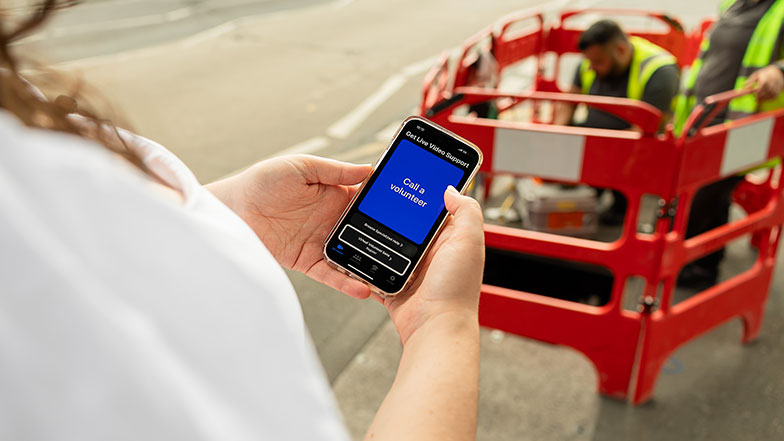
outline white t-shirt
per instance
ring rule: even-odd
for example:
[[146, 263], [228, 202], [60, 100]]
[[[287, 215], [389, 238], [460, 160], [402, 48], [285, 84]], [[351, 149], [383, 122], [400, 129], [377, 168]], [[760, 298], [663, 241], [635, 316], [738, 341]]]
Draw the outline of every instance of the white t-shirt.
[[224, 441], [269, 440], [348, 440], [327, 382], [304, 328], [300, 307], [285, 273], [245, 222], [201, 186], [187, 167], [163, 147], [139, 137], [136, 144], [147, 165], [163, 180], [183, 193], [184, 201], [178, 204], [161, 196], [147, 177], [99, 146], [73, 136], [28, 128], [0, 109], [0, 440], [109, 440]]

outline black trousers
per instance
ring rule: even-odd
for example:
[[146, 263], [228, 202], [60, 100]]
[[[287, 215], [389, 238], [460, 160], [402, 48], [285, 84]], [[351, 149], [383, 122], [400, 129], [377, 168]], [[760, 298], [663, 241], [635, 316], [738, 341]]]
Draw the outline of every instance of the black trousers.
[[[691, 211], [687, 226], [686, 235], [687, 239], [721, 226], [727, 223], [729, 219], [729, 213], [733, 191], [744, 178], [735, 176], [712, 183], [698, 190], [691, 205]], [[725, 252], [723, 248], [693, 262], [693, 264], [707, 268], [717, 268], [724, 256]]]

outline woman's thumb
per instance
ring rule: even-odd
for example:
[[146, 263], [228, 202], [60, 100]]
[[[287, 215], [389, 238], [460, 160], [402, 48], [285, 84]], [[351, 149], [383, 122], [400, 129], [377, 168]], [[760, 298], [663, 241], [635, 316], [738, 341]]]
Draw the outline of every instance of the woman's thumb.
[[481, 229], [483, 224], [483, 217], [481, 209], [477, 201], [467, 196], [462, 195], [452, 186], [448, 186], [445, 192], [444, 198], [446, 209], [455, 217], [454, 221], [458, 228], [476, 228]]

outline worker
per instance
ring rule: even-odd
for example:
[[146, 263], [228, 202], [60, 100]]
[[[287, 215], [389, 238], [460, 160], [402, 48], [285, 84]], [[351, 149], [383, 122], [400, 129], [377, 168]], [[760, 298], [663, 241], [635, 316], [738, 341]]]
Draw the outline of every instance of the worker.
[[[784, 106], [784, 56], [782, 35], [784, 16], [784, 0], [726, 0], [721, 3], [719, 18], [702, 43], [701, 50], [689, 73], [684, 94], [678, 97], [675, 118], [676, 133], [680, 133], [691, 110], [709, 96], [732, 89], [739, 90], [756, 86], [757, 92], [733, 100], [710, 124], [718, 124], [728, 120], [738, 119], [760, 111], [770, 110]], [[732, 177], [705, 186], [697, 192], [693, 201], [687, 226], [686, 239], [728, 223], [732, 192], [743, 177]], [[702, 290], [716, 283], [718, 279], [719, 265], [725, 253], [722, 249], [685, 266], [679, 275], [678, 285]]]
[[[668, 120], [679, 85], [679, 70], [675, 57], [664, 49], [640, 37], [627, 36], [616, 22], [604, 19], [595, 23], [580, 35], [578, 47], [585, 58], [578, 68], [568, 92], [635, 99], [651, 104], [662, 112], [662, 125]], [[576, 105], [572, 103], [558, 103], [554, 117], [554, 125], [579, 125], [585, 127], [624, 130], [633, 128], [630, 123], [600, 110], [589, 108], [585, 122], [577, 124], [573, 121]], [[603, 224], [617, 225], [623, 222], [627, 204], [621, 192], [613, 191], [614, 201], [612, 206], [599, 216]]]

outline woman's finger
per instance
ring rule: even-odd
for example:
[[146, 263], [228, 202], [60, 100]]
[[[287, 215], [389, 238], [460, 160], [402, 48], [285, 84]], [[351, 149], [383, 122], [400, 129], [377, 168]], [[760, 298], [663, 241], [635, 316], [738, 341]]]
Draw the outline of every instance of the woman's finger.
[[373, 168], [369, 165], [362, 165], [343, 162], [331, 159], [318, 157], [309, 155], [297, 155], [291, 159], [300, 162], [305, 180], [311, 184], [319, 183], [329, 185], [354, 185], [363, 181], [368, 175]]
[[481, 209], [478, 202], [472, 198], [462, 195], [453, 187], [449, 186], [445, 192], [444, 199], [447, 210], [454, 216], [454, 228], [461, 230], [466, 230], [476, 232], [481, 232], [483, 227], [483, 217]]

